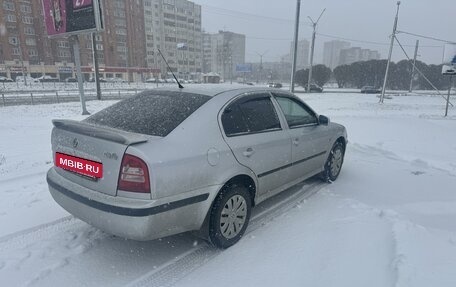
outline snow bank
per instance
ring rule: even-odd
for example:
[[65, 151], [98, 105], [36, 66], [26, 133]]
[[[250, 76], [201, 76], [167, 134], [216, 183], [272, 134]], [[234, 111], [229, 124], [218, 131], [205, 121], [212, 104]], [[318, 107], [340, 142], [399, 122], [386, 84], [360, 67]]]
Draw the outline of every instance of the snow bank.
[[[322, 188], [310, 197], [289, 199], [290, 204], [260, 221], [253, 221], [245, 238], [231, 248], [222, 252], [213, 250], [203, 242], [188, 234], [143, 243], [125, 240], [108, 235], [68, 215], [49, 196], [44, 174], [52, 164], [49, 137], [52, 126], [50, 120], [54, 118], [82, 119], [78, 103], [0, 108], [0, 197], [0, 277], [6, 286], [48, 286], [52, 285], [81, 286], [121, 286], [133, 282], [133, 286], [267, 286], [456, 286], [456, 223], [454, 219], [456, 211], [456, 108], [450, 108], [450, 117], [442, 118], [446, 103], [438, 96], [393, 97], [380, 106], [375, 95], [344, 94], [299, 94], [315, 110], [346, 126], [348, 131], [349, 144], [343, 169], [337, 181]], [[114, 102], [88, 102], [88, 110], [94, 112]], [[271, 206], [282, 204], [282, 199], [276, 198], [255, 210], [261, 214]]]

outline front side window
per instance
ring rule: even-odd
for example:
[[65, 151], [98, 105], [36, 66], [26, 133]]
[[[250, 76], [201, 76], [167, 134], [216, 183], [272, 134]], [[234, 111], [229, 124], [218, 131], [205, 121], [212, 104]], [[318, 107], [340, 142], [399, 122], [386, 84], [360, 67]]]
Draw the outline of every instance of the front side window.
[[254, 133], [277, 130], [281, 128], [279, 120], [269, 95], [265, 94], [266, 95], [257, 95], [247, 96], [235, 101], [225, 109], [222, 115], [222, 124], [226, 135], [231, 136], [243, 134]]
[[316, 124], [318, 123], [316, 116], [309, 108], [302, 103], [293, 98], [278, 96], [274, 96], [279, 104], [281, 109], [284, 114], [289, 127], [291, 128], [305, 125]]

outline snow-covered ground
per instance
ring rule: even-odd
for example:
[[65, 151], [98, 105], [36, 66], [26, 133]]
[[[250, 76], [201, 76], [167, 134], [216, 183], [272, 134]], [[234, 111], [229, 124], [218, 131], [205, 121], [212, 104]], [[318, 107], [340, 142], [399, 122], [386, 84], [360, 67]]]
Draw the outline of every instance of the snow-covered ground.
[[[161, 286], [434, 286], [456, 286], [456, 172], [456, 108], [451, 108], [447, 118], [443, 118], [445, 103], [439, 96], [413, 96], [393, 97], [380, 106], [375, 95], [326, 93], [322, 94], [298, 94], [317, 111], [346, 126], [349, 134], [349, 144], [343, 169], [338, 180], [330, 185], [312, 179], [297, 186], [255, 208], [246, 236], [236, 245], [224, 251], [215, 250], [189, 233], [149, 242], [137, 242], [121, 239], [104, 233], [70, 216], [53, 201], [47, 190], [45, 173], [52, 164], [50, 146], [51, 118], [83, 119], [78, 103], [49, 105], [0, 107], [0, 280], [2, 286]], [[94, 112], [114, 102], [87, 102], [89, 111]]]

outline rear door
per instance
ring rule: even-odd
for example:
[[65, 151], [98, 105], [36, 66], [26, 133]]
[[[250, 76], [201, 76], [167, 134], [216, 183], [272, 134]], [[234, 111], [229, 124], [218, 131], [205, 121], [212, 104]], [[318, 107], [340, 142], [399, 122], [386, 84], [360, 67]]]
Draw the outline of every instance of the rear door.
[[269, 93], [256, 93], [242, 96], [231, 103], [223, 110], [221, 117], [225, 140], [230, 147], [239, 163], [249, 168], [257, 175], [259, 187], [258, 190], [260, 195], [276, 189], [289, 181], [289, 177], [287, 167], [291, 166], [291, 141], [287, 132], [283, 130]]
[[327, 126], [319, 124], [317, 116], [309, 107], [299, 100], [294, 97], [284, 94], [276, 93], [274, 95], [286, 119], [289, 128], [288, 131], [290, 135], [292, 144], [292, 159], [293, 165], [291, 169], [290, 176], [292, 180], [297, 179], [315, 172], [321, 169], [325, 161], [325, 153], [327, 152], [330, 138], [330, 134]]

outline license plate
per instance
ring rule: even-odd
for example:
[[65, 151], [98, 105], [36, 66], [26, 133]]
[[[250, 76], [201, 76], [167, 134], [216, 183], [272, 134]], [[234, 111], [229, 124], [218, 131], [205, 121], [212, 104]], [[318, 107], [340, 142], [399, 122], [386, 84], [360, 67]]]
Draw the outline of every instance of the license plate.
[[97, 162], [61, 153], [56, 152], [55, 159], [55, 166], [83, 175], [95, 178], [101, 178], [103, 175], [103, 167], [102, 163]]

